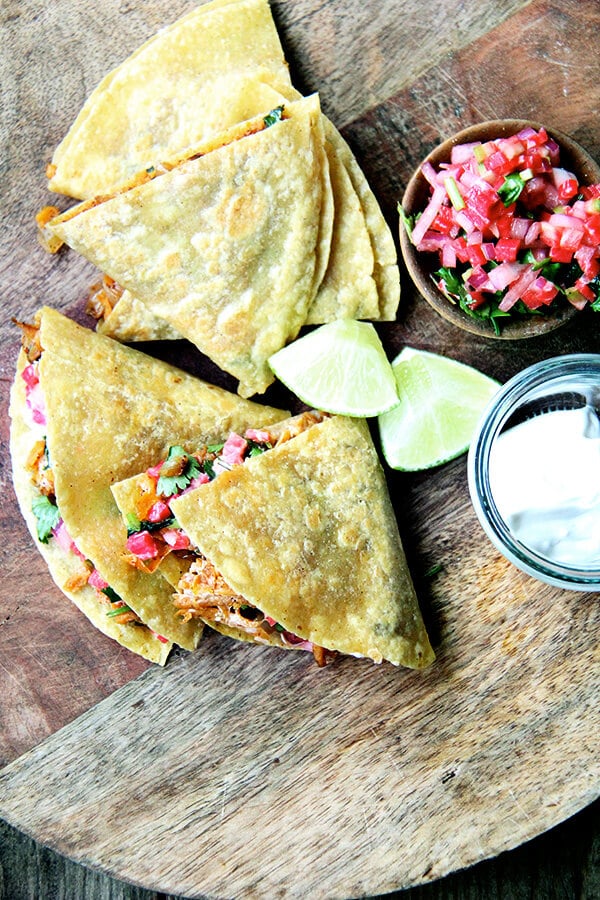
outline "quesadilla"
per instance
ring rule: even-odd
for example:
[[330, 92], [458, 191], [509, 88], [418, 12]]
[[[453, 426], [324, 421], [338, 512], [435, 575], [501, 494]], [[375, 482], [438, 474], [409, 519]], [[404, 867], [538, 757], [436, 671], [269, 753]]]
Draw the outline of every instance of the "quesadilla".
[[248, 126], [249, 134], [206, 152], [199, 147], [175, 167], [153, 171], [148, 180], [107, 198], [86, 202], [51, 220], [45, 229], [84, 255], [224, 369], [238, 379], [241, 396], [262, 393], [274, 378], [266, 360], [278, 349], [297, 335], [320, 283], [331, 239], [332, 209], [325, 195], [327, 164], [318, 97], [314, 96], [289, 104], [273, 121], [263, 118]]
[[[190, 146], [209, 143], [234, 125], [303, 97], [292, 85], [273, 18], [267, 0], [212, 0], [159, 32], [105, 78], [91, 95], [49, 165], [50, 188], [80, 199], [109, 196], [149, 169], [177, 156]], [[325, 189], [324, 199], [335, 206], [329, 258], [322, 252], [315, 279], [319, 288], [307, 311], [306, 324], [321, 324], [342, 318], [394, 320], [399, 300], [400, 283], [393, 238], [353, 153], [329, 120], [322, 116], [333, 192]], [[126, 291], [117, 306], [93, 309], [100, 319], [99, 331], [127, 341], [181, 337], [176, 325], [162, 320], [155, 309], [142, 306], [134, 292]], [[321, 213], [323, 244], [328, 241], [327, 216]], [[51, 244], [60, 243], [55, 235]]]
[[[320, 664], [328, 652], [340, 652], [422, 669], [434, 659], [411, 580], [381, 467], [365, 421], [310, 413], [241, 435], [232, 434], [222, 446], [200, 448], [190, 455], [175, 445], [167, 458], [141, 474], [113, 486], [113, 493], [128, 525], [127, 551], [132, 565], [160, 572], [175, 588], [173, 604], [185, 621], [200, 620], [231, 637], [291, 649], [312, 650]], [[179, 473], [180, 481], [174, 481], [172, 472]]]
[[283, 89], [290, 85], [288, 69], [267, 0], [214, 0], [200, 6], [156, 34], [104, 78], [88, 98], [69, 131], [54, 153], [48, 172], [50, 189], [82, 200], [111, 192], [125, 184], [140, 171], [225, 130], [231, 125], [272, 109], [262, 92], [272, 87]]
[[42, 308], [34, 325], [26, 328], [27, 350], [22, 350], [11, 396], [11, 448], [15, 488], [22, 512], [56, 582], [95, 625], [121, 643], [155, 661], [164, 662], [165, 640], [189, 649], [196, 647], [202, 632], [202, 623], [184, 622], [172, 611], [171, 592], [163, 578], [132, 569], [122, 557], [125, 529], [110, 489], [111, 484], [142, 469], [167, 450], [171, 433], [177, 432], [186, 445], [223, 440], [231, 430], [242, 429], [257, 421], [278, 421], [288, 413], [250, 402], [80, 326], [54, 310]]
[[[354, 187], [346, 166], [331, 140], [325, 139], [325, 146], [328, 162], [328, 173], [331, 180], [331, 192], [325, 190], [326, 197], [332, 196], [333, 206], [330, 245], [325, 267], [315, 296], [308, 309], [305, 325], [323, 324], [342, 318], [381, 319], [380, 308], [386, 301], [380, 298], [378, 283], [379, 262], [375, 262], [372, 239], [367, 227], [360, 199]], [[87, 309], [98, 322], [98, 331], [122, 341], [133, 342], [138, 341], [175, 339], [182, 338], [174, 327], [151, 311], [129, 291], [120, 289], [106, 275], [103, 281], [111, 283], [108, 288], [105, 282], [93, 290]], [[273, 91], [270, 98], [273, 104], [285, 104], [285, 98]], [[389, 306], [394, 319], [398, 300], [395, 307]], [[395, 281], [399, 292], [399, 276]]]

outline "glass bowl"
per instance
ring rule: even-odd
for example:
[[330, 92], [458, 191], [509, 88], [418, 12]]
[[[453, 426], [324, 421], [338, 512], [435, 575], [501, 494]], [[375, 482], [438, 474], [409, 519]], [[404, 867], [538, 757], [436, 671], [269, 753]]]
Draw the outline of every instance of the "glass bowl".
[[472, 440], [468, 457], [468, 480], [471, 499], [480, 524], [495, 547], [512, 563], [526, 573], [550, 585], [573, 590], [600, 591], [600, 354], [570, 354], [545, 360], [527, 368], [508, 381], [496, 394], [481, 417]]

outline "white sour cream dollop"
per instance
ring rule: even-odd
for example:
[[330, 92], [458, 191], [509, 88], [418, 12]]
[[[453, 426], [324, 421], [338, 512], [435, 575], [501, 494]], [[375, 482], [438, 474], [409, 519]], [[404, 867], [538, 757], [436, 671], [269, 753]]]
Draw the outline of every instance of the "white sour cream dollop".
[[600, 563], [600, 420], [592, 407], [578, 409], [551, 411], [531, 418], [500, 434], [492, 446], [489, 463], [490, 489], [498, 510], [514, 537], [526, 546], [549, 560], [572, 567], [598, 567]]

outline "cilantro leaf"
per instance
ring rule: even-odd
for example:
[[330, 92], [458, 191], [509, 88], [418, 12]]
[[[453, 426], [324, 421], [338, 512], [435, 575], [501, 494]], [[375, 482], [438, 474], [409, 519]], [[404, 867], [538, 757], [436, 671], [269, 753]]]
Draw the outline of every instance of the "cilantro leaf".
[[250, 440], [249, 439], [248, 444], [249, 449], [247, 453], [248, 457], [254, 457], [260, 455], [273, 447], [270, 443], [260, 443]]
[[197, 459], [186, 452], [183, 447], [176, 445], [169, 448], [168, 455], [161, 468], [161, 472], [157, 484], [157, 493], [163, 496], [168, 497], [183, 491], [200, 471], [200, 466]]
[[505, 207], [509, 206], [518, 199], [526, 183], [518, 172], [514, 172], [504, 177], [504, 181], [497, 192]]
[[36, 521], [36, 527], [38, 539], [42, 543], [47, 543], [52, 534], [52, 530], [57, 526], [60, 520], [60, 513], [56, 504], [51, 501], [46, 495], [41, 494], [37, 494], [32, 501], [32, 508]]
[[405, 211], [401, 203], [399, 203], [397, 209], [401, 221], [409, 238], [412, 238], [412, 232], [420, 213], [411, 215]]
[[215, 475], [213, 462], [208, 458], [203, 461], [202, 468], [205, 474], [212, 480], [216, 477]]

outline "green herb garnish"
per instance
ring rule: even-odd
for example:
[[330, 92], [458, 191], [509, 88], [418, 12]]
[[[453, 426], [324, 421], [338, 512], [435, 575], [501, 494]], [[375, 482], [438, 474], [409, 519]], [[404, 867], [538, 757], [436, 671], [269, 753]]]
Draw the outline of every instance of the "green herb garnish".
[[53, 530], [58, 524], [60, 520], [60, 513], [56, 504], [49, 499], [46, 495], [41, 494], [37, 494], [32, 501], [32, 508], [36, 521], [36, 525], [37, 535], [40, 542], [46, 544], [51, 536]]
[[139, 532], [142, 528], [141, 520], [133, 513], [127, 513], [125, 517], [127, 532], [128, 537]]
[[444, 186], [447, 194], [455, 210], [459, 211], [465, 208], [465, 202], [461, 194], [454, 176], [449, 176], [444, 179]]
[[505, 207], [509, 206], [518, 199], [526, 183], [519, 172], [514, 172], [504, 177], [504, 182], [500, 187], [497, 192]]
[[[157, 484], [157, 493], [163, 496], [168, 497], [183, 491], [200, 471], [200, 465], [195, 457], [189, 454], [179, 445], [171, 446], [166, 459], [161, 468], [161, 472]], [[170, 475], [169, 471], [175, 473]], [[166, 474], [161, 473], [165, 470]]]
[[205, 474], [212, 480], [216, 477], [214, 470], [213, 461], [209, 459], [205, 459], [202, 464], [202, 468]]
[[280, 105], [269, 112], [263, 119], [265, 126], [269, 127], [281, 121], [284, 109], [284, 105]]
[[130, 607], [125, 604], [124, 605], [117, 607], [107, 611], [106, 614], [107, 617], [115, 617], [123, 614], [132, 611]]
[[273, 447], [270, 443], [259, 443], [248, 439], [248, 448], [247, 457], [254, 457], [260, 455]]
[[399, 216], [409, 238], [412, 238], [412, 232], [415, 224], [420, 214], [412, 215], [406, 213], [400, 202], [397, 208]]
[[111, 603], [121, 603], [123, 602], [121, 598], [114, 589], [107, 585], [107, 586], [101, 589], [101, 593], [102, 593], [109, 599]]

